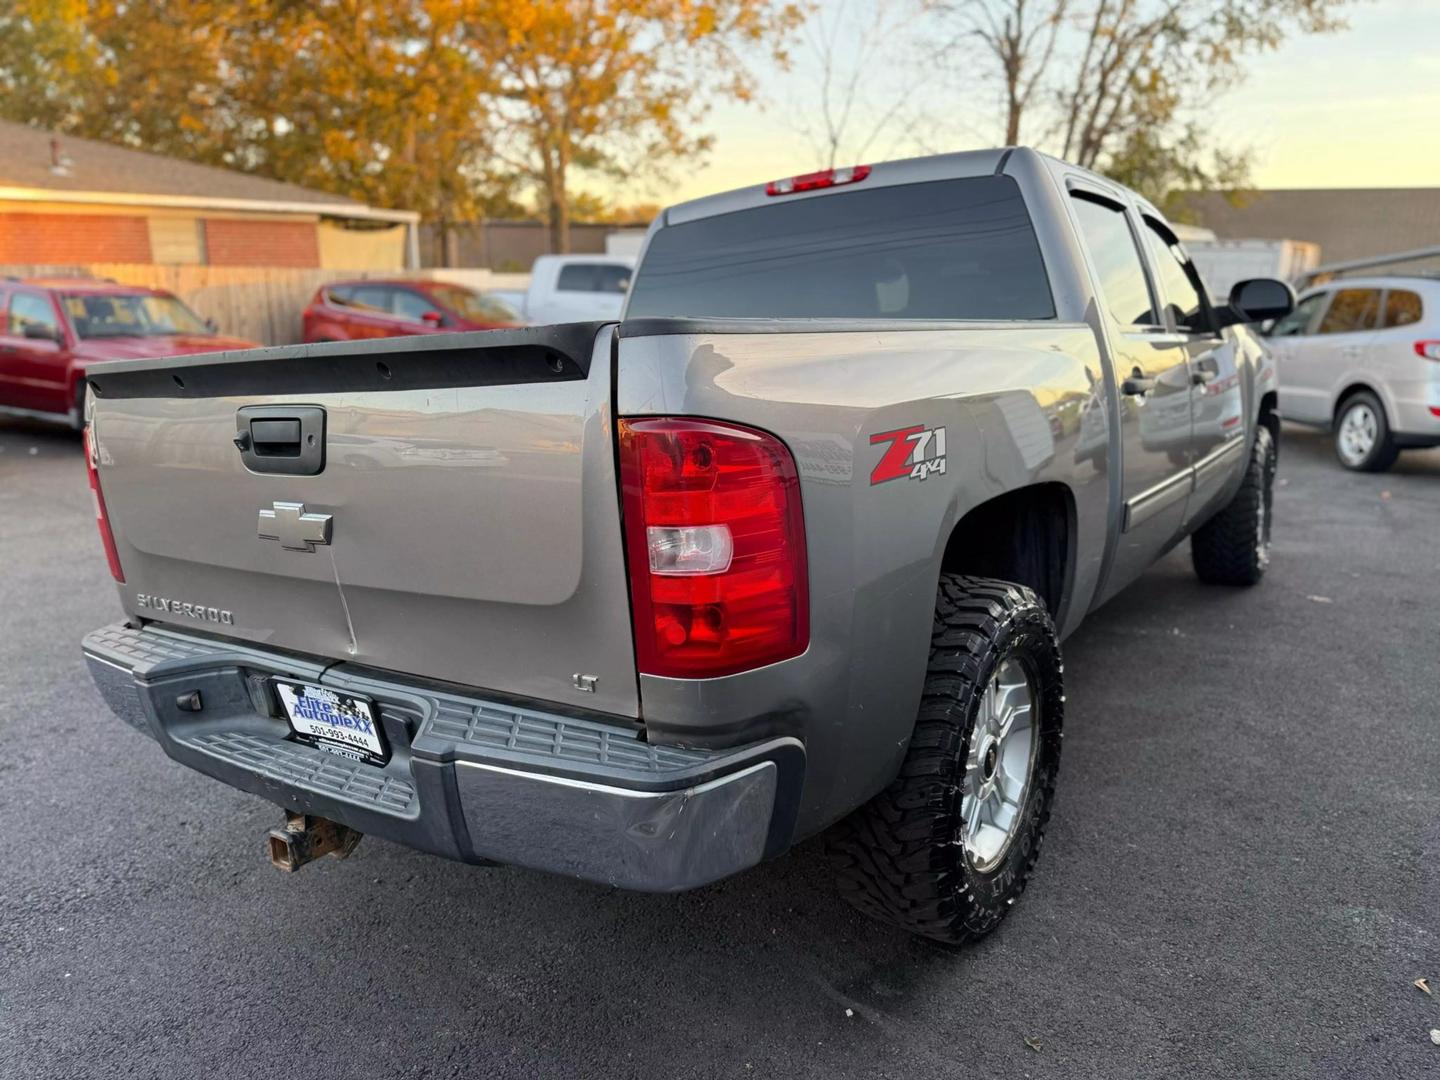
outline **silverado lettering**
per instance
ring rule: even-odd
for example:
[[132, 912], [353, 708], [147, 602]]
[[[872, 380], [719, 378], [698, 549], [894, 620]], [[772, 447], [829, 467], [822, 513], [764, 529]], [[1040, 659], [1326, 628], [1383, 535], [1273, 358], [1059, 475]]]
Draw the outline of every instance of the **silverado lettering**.
[[177, 615], [192, 619], [227, 625], [234, 625], [234, 616], [231, 611], [197, 603], [187, 602], [137, 592], [135, 596], [135, 605], [139, 608]]

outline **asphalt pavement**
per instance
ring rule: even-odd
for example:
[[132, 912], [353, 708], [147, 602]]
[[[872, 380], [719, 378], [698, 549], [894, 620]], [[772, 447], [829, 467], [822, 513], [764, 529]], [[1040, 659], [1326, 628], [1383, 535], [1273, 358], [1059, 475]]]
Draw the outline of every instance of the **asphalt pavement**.
[[[1440, 450], [1405, 454], [1389, 475], [1353, 475], [1338, 468], [1325, 435], [1287, 427], [1281, 448], [1273, 569], [1259, 589], [1237, 591], [1200, 586], [1182, 545], [1067, 641], [1067, 731], [1055, 815], [1032, 887], [1000, 930], [978, 946], [952, 954], [865, 920], [833, 895], [818, 842], [711, 888], [673, 897], [629, 894], [521, 870], [462, 867], [369, 837], [348, 862], [327, 859], [289, 876], [271, 868], [261, 838], [280, 818], [275, 807], [183, 768], [104, 710], [78, 653], [81, 635], [120, 616], [93, 521], [77, 437], [35, 425], [0, 420], [0, 1077], [341, 1077], [823, 1077], [1440, 1076], [1440, 911]], [[1435, 998], [1411, 984], [1428, 976]]]

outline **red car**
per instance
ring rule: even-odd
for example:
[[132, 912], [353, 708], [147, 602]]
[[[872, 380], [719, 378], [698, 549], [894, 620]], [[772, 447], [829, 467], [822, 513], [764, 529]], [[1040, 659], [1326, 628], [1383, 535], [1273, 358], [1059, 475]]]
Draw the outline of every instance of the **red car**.
[[520, 326], [524, 322], [512, 307], [500, 300], [456, 284], [426, 280], [365, 280], [332, 283], [320, 288], [303, 314], [304, 342], [352, 340], [440, 332], [484, 330]]
[[174, 295], [164, 291], [85, 279], [24, 280], [0, 279], [0, 413], [66, 422], [78, 428], [81, 423], [86, 369], [97, 362], [252, 348], [258, 343], [221, 336]]

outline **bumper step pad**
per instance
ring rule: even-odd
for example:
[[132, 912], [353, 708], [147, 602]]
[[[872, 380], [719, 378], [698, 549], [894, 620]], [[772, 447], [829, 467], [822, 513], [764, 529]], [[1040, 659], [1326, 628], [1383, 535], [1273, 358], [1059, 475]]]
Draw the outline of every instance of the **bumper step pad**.
[[[374, 671], [161, 628], [118, 624], [88, 634], [82, 646], [93, 677], [113, 712], [158, 741], [169, 757], [295, 812], [321, 817], [461, 861], [512, 863], [630, 888], [664, 892], [694, 887], [743, 869], [785, 849], [791, 842], [804, 771], [804, 747], [791, 737], [718, 751], [651, 745], [638, 725], [604, 716], [569, 716], [427, 684], [414, 684]], [[293, 740], [268, 688], [273, 677], [303, 681], [371, 699], [392, 754], [383, 767], [354, 761]]]

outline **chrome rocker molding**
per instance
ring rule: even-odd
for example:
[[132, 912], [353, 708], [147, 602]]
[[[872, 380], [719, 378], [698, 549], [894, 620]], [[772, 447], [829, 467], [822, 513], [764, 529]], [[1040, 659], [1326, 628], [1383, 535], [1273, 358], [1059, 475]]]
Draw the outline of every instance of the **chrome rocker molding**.
[[1233, 465], [1233, 459], [1247, 448], [1245, 440], [1232, 439], [1191, 466], [1138, 494], [1125, 503], [1122, 531], [1128, 532], [1188, 495], [1196, 488], [1214, 476], [1226, 474]]
[[[429, 852], [472, 863], [504, 862], [640, 891], [680, 891], [730, 875], [786, 850], [792, 840], [805, 767], [803, 746], [791, 737], [721, 750], [698, 750], [649, 744], [637, 727], [599, 716], [565, 716], [447, 686], [396, 682], [374, 671], [318, 661], [165, 629], [121, 623], [88, 634], [82, 647], [94, 679], [111, 710], [132, 726], [157, 740], [170, 758], [296, 812], [316, 815]], [[274, 708], [269, 680], [278, 674], [370, 698], [392, 754], [383, 768], [351, 761], [288, 738], [288, 727]]]

